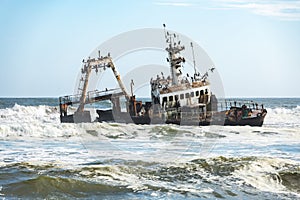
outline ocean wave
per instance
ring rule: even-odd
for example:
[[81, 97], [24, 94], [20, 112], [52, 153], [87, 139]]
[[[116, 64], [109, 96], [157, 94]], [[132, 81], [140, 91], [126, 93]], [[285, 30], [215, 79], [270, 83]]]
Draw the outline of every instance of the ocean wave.
[[8, 197], [31, 198], [40, 198], [44, 199], [53, 198], [57, 199], [58, 198], [91, 198], [94, 196], [100, 196], [105, 197], [106, 195], [113, 196], [117, 198], [119, 193], [123, 194], [132, 191], [124, 187], [107, 185], [98, 183], [94, 183], [87, 181], [78, 180], [73, 178], [55, 177], [44, 175], [40, 175], [36, 177], [31, 179], [30, 179], [10, 184], [1, 189], [4, 196]]
[[137, 193], [150, 195], [155, 194], [160, 198], [166, 194], [174, 194], [178, 199], [178, 195], [188, 195], [189, 197], [206, 198], [230, 198], [234, 196], [240, 199], [253, 199], [261, 191], [260, 197], [270, 198], [278, 198], [278, 194], [283, 194], [291, 198], [300, 197], [300, 184], [299, 180], [300, 168], [299, 164], [289, 160], [265, 157], [225, 157], [219, 156], [205, 159], [201, 158], [182, 163], [175, 162], [171, 163], [167, 163], [121, 160], [104, 160], [100, 162], [93, 162], [74, 166], [50, 164], [37, 165], [39, 164], [21, 163], [10, 164], [1, 167], [2, 174], [1, 179], [6, 179], [0, 192], [3, 196], [8, 197], [47, 198], [77, 198], [108, 195], [112, 198], [119, 194]]
[[267, 126], [286, 127], [300, 127], [300, 107], [298, 104], [296, 107], [292, 108], [277, 107], [275, 108], [267, 108], [268, 113], [265, 119], [264, 125]]
[[298, 114], [299, 116], [300, 112], [300, 107], [299, 105], [295, 106], [297, 107], [291, 108], [290, 108], [279, 107], [275, 108], [269, 110], [273, 112], [276, 114], [295, 114], [297, 115]]
[[[38, 105], [40, 106], [23, 106], [16, 104], [11, 108], [0, 109], [0, 136], [5, 138], [14, 137], [69, 137], [85, 135], [86, 134], [96, 136], [103, 136], [110, 139], [135, 138], [139, 135], [146, 134], [151, 135], [152, 139], [166, 139], [181, 135], [185, 135], [192, 138], [195, 137], [202, 137], [202, 136], [213, 139], [223, 138], [228, 136], [228, 134], [223, 134], [221, 129], [225, 130], [230, 129], [230, 132], [235, 132], [238, 134], [240, 130], [245, 131], [244, 128], [237, 127], [231, 128], [232, 127], [215, 128], [214, 126], [206, 127], [197, 127], [199, 126], [190, 127], [171, 125], [154, 125], [146, 126], [130, 124], [106, 123], [73, 124], [69, 123], [60, 123], [60, 120], [58, 107], [54, 106]], [[300, 106], [289, 109], [287, 108], [279, 108], [269, 109], [263, 126], [266, 130], [260, 128], [258, 132], [273, 133], [278, 134], [278, 131], [273, 128], [286, 128], [293, 132], [297, 131], [300, 127]], [[246, 129], [251, 130], [247, 126]], [[213, 129], [219, 129], [216, 131]]]
[[292, 192], [296, 194], [300, 197], [300, 183], [299, 179], [300, 175], [300, 164], [290, 160], [275, 158], [258, 158], [253, 160], [242, 167], [234, 171], [233, 175], [237, 178], [241, 180], [238, 184], [248, 184], [263, 191], [270, 192], [279, 193], [283, 193]]
[[58, 108], [56, 107], [42, 105], [38, 106], [23, 106], [16, 104], [11, 108], [0, 109], [0, 137], [36, 137], [42, 136], [43, 137], [68, 137], [80, 134], [78, 131], [79, 129], [73, 124], [60, 124], [59, 117]]
[[16, 104], [11, 108], [1, 109], [0, 110], [0, 123], [10, 123], [18, 121], [21, 122], [19, 123], [36, 121], [47, 123], [52, 122], [58, 122], [59, 118], [58, 112], [58, 108], [56, 107], [48, 106], [44, 105], [36, 106], [23, 106]]

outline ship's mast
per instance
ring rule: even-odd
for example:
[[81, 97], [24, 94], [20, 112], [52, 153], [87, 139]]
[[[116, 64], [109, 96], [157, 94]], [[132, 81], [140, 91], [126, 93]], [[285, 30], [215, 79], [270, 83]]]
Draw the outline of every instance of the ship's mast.
[[197, 73], [196, 66], [195, 56], [193, 47], [193, 43], [192, 42], [190, 43], [192, 50], [193, 60], [194, 74], [194, 78], [195, 78]]
[[172, 85], [178, 85], [182, 75], [182, 62], [186, 62], [184, 58], [180, 56], [180, 52], [186, 48], [180, 44], [180, 42], [178, 39], [178, 35], [176, 40], [176, 34], [171, 33], [171, 35], [165, 28], [165, 24], [163, 24], [165, 35], [166, 42], [168, 45], [167, 49], [166, 47], [166, 51], [167, 51], [169, 56], [166, 60], [170, 63], [170, 67], [172, 79]]

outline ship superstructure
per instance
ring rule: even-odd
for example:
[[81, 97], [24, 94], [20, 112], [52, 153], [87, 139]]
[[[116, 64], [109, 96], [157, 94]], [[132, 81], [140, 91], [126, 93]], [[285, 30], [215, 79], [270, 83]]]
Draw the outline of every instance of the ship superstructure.
[[[191, 123], [197, 123], [199, 120], [199, 116], [205, 116], [206, 111], [211, 111], [211, 97], [210, 84], [208, 80], [208, 71], [202, 75], [196, 69], [195, 59], [193, 59], [194, 74], [190, 75], [188, 74], [184, 75], [183, 66], [185, 62], [185, 58], [179, 53], [185, 50], [185, 46], [183, 46], [175, 33], [170, 33], [165, 30], [165, 24], [164, 26], [165, 37], [167, 46], [165, 50], [168, 52], [167, 62], [169, 63], [170, 69], [170, 75], [166, 77], [162, 73], [158, 75], [150, 80], [151, 88], [151, 96], [154, 107], [158, 104], [156, 107], [160, 108], [163, 116], [164, 116], [167, 123], [171, 123], [184, 124], [188, 122]], [[191, 43], [192, 52], [194, 57], [193, 43]], [[214, 68], [212, 67], [209, 71], [213, 72]], [[213, 96], [214, 100], [215, 96]]]

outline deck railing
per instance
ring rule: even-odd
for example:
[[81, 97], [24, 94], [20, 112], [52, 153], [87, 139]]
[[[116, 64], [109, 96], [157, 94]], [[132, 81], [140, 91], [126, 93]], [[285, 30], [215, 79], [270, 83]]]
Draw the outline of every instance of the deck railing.
[[250, 108], [256, 110], [260, 109], [264, 109], [264, 108], [263, 104], [259, 104], [251, 100], [235, 99], [218, 99], [218, 109], [219, 111], [228, 110], [232, 107], [242, 107], [244, 105], [248, 107], [246, 108]]

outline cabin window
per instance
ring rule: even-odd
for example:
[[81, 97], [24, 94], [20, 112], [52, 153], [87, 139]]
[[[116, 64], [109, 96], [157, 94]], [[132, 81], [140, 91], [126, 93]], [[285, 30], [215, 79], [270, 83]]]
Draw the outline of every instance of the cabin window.
[[199, 91], [196, 91], [196, 96], [199, 96]]
[[184, 94], [180, 94], [180, 99], [184, 99]]
[[177, 95], [175, 95], [175, 100], [176, 102], [179, 98], [179, 96]]
[[169, 96], [169, 101], [172, 102], [173, 100], [173, 96]]
[[206, 88], [205, 90], [205, 94], [208, 94], [208, 90]]
[[167, 102], [167, 97], [163, 97], [163, 103], [166, 102]]
[[185, 96], [187, 98], [189, 98], [190, 94], [188, 93], [186, 93]]
[[200, 92], [200, 95], [204, 95], [204, 91], [202, 89]]
[[194, 92], [191, 92], [191, 97], [194, 97]]

